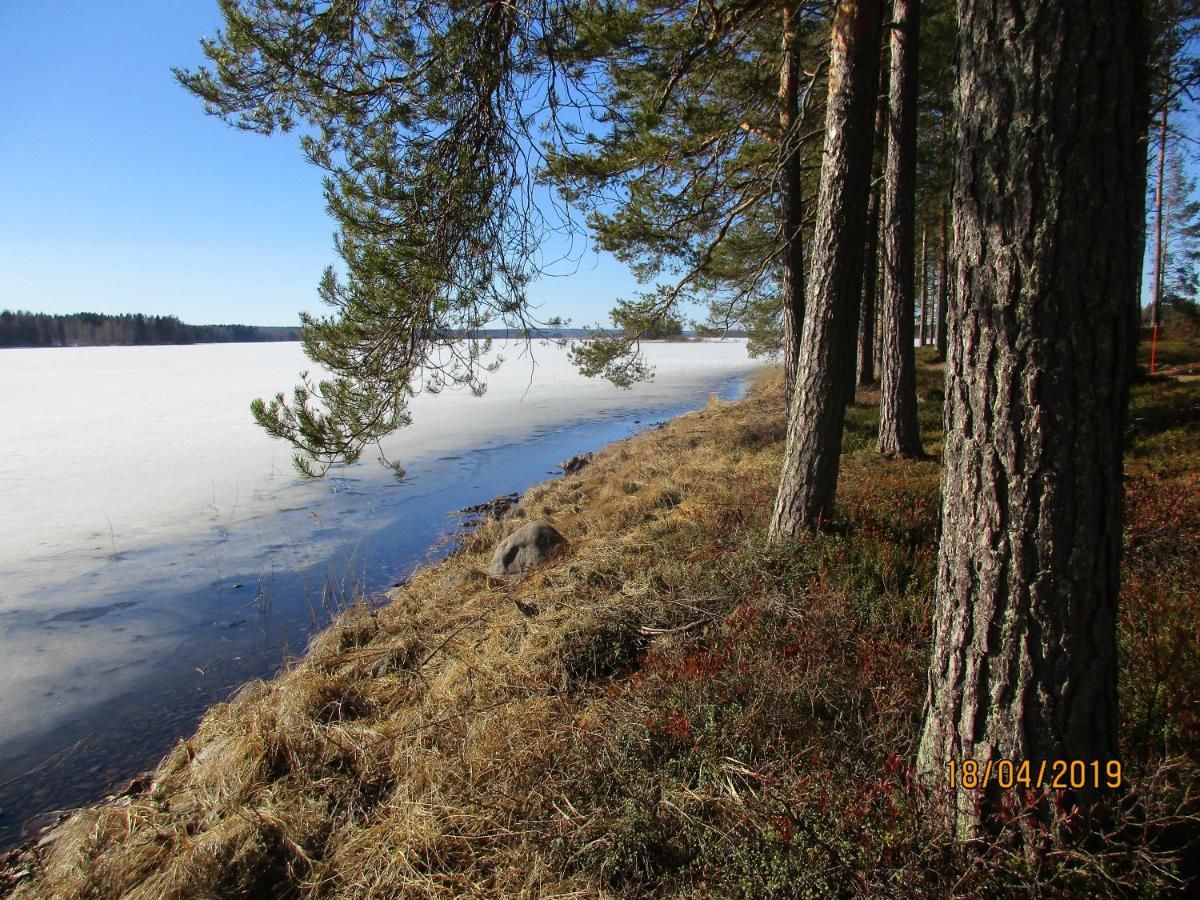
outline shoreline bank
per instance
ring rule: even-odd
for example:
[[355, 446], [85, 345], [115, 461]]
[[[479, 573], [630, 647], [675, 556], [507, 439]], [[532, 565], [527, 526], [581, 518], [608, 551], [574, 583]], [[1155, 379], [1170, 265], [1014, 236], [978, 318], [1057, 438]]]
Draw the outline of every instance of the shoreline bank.
[[[22, 633], [12, 633], [13, 621], [4, 623], [15, 640], [56, 640], [66, 630], [100, 641], [108, 628], [134, 636], [144, 629], [138, 617], [170, 617], [169, 645], [156, 656], [145, 641], [108, 678], [126, 678], [130, 687], [17, 747], [11, 734], [0, 780], [20, 779], [0, 788], [0, 850], [20, 842], [22, 826], [32, 817], [94, 801], [159, 761], [180, 736], [192, 732], [204, 712], [247, 681], [271, 677], [282, 663], [304, 649], [315, 629], [328, 621], [328, 613], [359, 592], [380, 592], [438, 557], [437, 545], [458, 528], [461, 510], [502, 490], [523, 490], [551, 474], [558, 462], [577, 451], [595, 449], [645, 427], [653, 419], [679, 414], [704, 400], [699, 396], [694, 401], [621, 411], [604, 418], [541, 429], [522, 444], [502, 444], [470, 450], [412, 468], [410, 480], [352, 514], [373, 519], [371, 534], [354, 538], [329, 561], [320, 560], [292, 573], [285, 570], [241, 570], [224, 567], [221, 578], [184, 590], [168, 581], [174, 570], [157, 563], [162, 581], [119, 592], [96, 603], [117, 608], [90, 620], [54, 623], [55, 636], [39, 626], [47, 617], [36, 611]], [[711, 389], [728, 398], [743, 392], [748, 374], [714, 381]], [[66, 689], [47, 683], [43, 689], [66, 690], [79, 683], [74, 677], [64, 678]], [[56, 702], [52, 696], [34, 699], [38, 705]], [[163, 561], [184, 551], [159, 554]]]
[[[1001, 840], [994, 849], [967, 848], [927, 813], [928, 798], [910, 770], [924, 698], [937, 527], [941, 409], [932, 398], [941, 378], [922, 357], [918, 372], [922, 440], [931, 460], [885, 460], [874, 450], [878, 399], [864, 390], [848, 410], [836, 515], [825, 529], [779, 546], [765, 541], [785, 433], [781, 378], [768, 376], [740, 403], [715, 403], [606, 449], [577, 475], [539, 484], [523, 494], [517, 514], [483, 524], [454, 556], [421, 570], [381, 608], [354, 608], [320, 635], [291, 669], [215, 707], [149, 778], [124, 797], [79, 812], [7, 863], [18, 898], [264, 896], [332, 900], [405, 896], [793, 896], [798, 886], [823, 896], [1024, 896], [1032, 878], [1024, 857]], [[1200, 556], [1198, 385], [1151, 378], [1134, 385], [1126, 485], [1130, 506], [1143, 512], [1128, 525], [1122, 605], [1122, 759], [1128, 786], [1098, 853], [1047, 854], [1035, 876], [1039, 891], [1054, 896], [1105, 895], [1116, 882], [1163, 895], [1196, 875], [1183, 851], [1196, 845], [1199, 732], [1188, 712], [1200, 694], [1199, 611], [1189, 576]], [[547, 520], [568, 540], [567, 551], [521, 579], [489, 578], [488, 563], [499, 540], [533, 520]]]

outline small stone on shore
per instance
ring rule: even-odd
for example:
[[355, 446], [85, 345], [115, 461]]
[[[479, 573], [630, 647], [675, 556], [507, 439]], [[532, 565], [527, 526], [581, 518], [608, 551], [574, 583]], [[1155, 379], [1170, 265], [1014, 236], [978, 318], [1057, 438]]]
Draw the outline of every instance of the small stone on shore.
[[480, 514], [483, 519], [493, 518], [499, 519], [519, 503], [519, 493], [510, 493], [498, 496], [485, 502], [464, 508], [459, 512], [467, 514]]
[[584, 452], [573, 456], [561, 463], [560, 467], [567, 476], [574, 474], [580, 471], [592, 461], [593, 455], [591, 452]]
[[543, 521], [534, 521], [525, 525], [510, 535], [498, 545], [488, 568], [488, 574], [497, 577], [523, 573], [546, 561], [567, 543], [565, 539], [550, 523]]

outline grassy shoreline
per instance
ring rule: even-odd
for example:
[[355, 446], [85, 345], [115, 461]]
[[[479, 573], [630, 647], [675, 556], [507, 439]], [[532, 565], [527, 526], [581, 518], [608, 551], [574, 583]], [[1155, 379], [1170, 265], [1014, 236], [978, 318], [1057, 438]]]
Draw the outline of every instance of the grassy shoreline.
[[[1037, 870], [1003, 841], [984, 854], [968, 854], [922, 816], [923, 798], [909, 771], [923, 700], [937, 525], [942, 373], [925, 358], [919, 368], [923, 438], [932, 460], [888, 462], [873, 452], [877, 396], [862, 391], [848, 414], [837, 517], [827, 530], [775, 549], [763, 543], [782, 452], [784, 413], [779, 373], [764, 375], [744, 400], [710, 406], [607, 448], [580, 474], [534, 486], [507, 518], [482, 524], [457, 554], [419, 572], [381, 609], [355, 608], [320, 635], [292, 669], [210, 710], [198, 729], [128, 794], [77, 812], [31, 846], [7, 855], [0, 882], [18, 897], [158, 897], [637, 896], [1024, 895], [1031, 877], [1047, 892], [1159, 894], [1189, 875], [1179, 862], [1196, 833], [1197, 802], [1186, 794], [1200, 773], [1200, 608], [1193, 577], [1200, 559], [1200, 384], [1166, 375], [1135, 384], [1127, 465], [1127, 521], [1122, 618], [1122, 751], [1132, 789], [1104, 826], [1109, 839], [1072, 850], [1053, 829], [1041, 837], [1053, 851]], [[567, 554], [515, 584], [484, 575], [492, 546], [526, 519], [550, 520], [571, 542]], [[1200, 351], [1169, 347], [1175, 365], [1195, 363]]]

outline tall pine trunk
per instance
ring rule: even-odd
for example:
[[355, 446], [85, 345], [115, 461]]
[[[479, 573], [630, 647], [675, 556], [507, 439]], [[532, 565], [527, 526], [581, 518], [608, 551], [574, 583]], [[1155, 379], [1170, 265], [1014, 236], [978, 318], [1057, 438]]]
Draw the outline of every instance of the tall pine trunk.
[[928, 279], [928, 251], [927, 230], [923, 225], [921, 235], [921, 244], [920, 311], [920, 346], [925, 347], [929, 342], [929, 301], [930, 297]]
[[798, 127], [800, 66], [797, 45], [797, 24], [796, 7], [792, 4], [785, 4], [783, 10], [782, 57], [778, 95], [780, 135], [779, 144], [781, 158], [780, 185], [784, 247], [782, 260], [783, 352], [785, 361], [786, 397], [791, 398], [794, 389], [804, 311], [805, 293], [801, 228], [803, 216], [801, 140]]
[[880, 420], [878, 450], [885, 455], [897, 457], [918, 457], [922, 455], [917, 414], [914, 345], [914, 286], [917, 93], [919, 26], [919, 0], [894, 0], [891, 39], [891, 71], [885, 201], [883, 219], [884, 276], [883, 280]]
[[[955, 287], [950, 296], [941, 533], [926, 717], [918, 753], [918, 769], [930, 783], [946, 789], [949, 764], [973, 759], [983, 768], [1002, 759], [1041, 761], [1113, 759], [1117, 752], [1117, 609], [1122, 531], [1122, 437], [1136, 334], [1130, 312], [1137, 290], [1145, 170], [1142, 17], [1137, 0], [962, 0], [960, 5], [959, 148], [954, 197]], [[999, 800], [994, 778], [985, 791], [950, 790], [945, 808], [959, 835], [984, 832]], [[1097, 792], [1085, 787], [1066, 799], [1086, 807]]]
[[[875, 369], [877, 380], [878, 374], [882, 369], [882, 352], [883, 348], [882, 333], [882, 305], [879, 301], [879, 297], [881, 292], [882, 278], [882, 272], [877, 273], [876, 294], [877, 299], [876, 306], [876, 314], [874, 356]], [[880, 190], [883, 190], [882, 185]]]
[[871, 166], [872, 131], [882, 17], [881, 0], [841, 0], [835, 12], [832, 30], [826, 133], [809, 285], [794, 389], [790, 399], [784, 463], [770, 528], [772, 540], [787, 538], [830, 517], [837, 482], [850, 365], [844, 364], [855, 348], [854, 307], [858, 304]]
[[876, 185], [871, 189], [866, 226], [867, 230], [863, 259], [863, 273], [858, 331], [856, 383], [861, 386], [871, 385], [875, 379], [874, 356], [876, 313], [876, 289], [878, 278], [878, 242], [880, 211], [880, 188]]
[[1151, 310], [1151, 323], [1156, 332], [1160, 324], [1161, 297], [1163, 281], [1164, 261], [1164, 241], [1163, 218], [1164, 192], [1164, 172], [1168, 127], [1168, 118], [1169, 102], [1164, 98], [1160, 116], [1155, 197], [1155, 246]]
[[[878, 258], [881, 195], [882, 191], [881, 172], [875, 172], [873, 162], [872, 183], [868, 211], [866, 240], [863, 259], [863, 275], [859, 323], [856, 383], [861, 386], [873, 384], [875, 380], [875, 357], [877, 312]], [[885, 146], [886, 138], [888, 91], [888, 68], [881, 65], [880, 78], [880, 88], [877, 96], [872, 155], [873, 159], [879, 148]]]
[[948, 273], [949, 242], [948, 237], [948, 211], [947, 206], [944, 202], [941, 209], [941, 219], [940, 228], [941, 232], [940, 255], [937, 300], [937, 361], [944, 361], [946, 357], [947, 339], [946, 335], [947, 321]]

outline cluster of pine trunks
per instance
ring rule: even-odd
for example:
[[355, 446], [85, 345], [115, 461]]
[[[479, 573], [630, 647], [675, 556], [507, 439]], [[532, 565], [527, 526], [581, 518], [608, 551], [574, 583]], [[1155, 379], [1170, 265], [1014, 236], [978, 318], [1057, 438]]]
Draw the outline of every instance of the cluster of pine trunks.
[[[789, 405], [786, 454], [770, 532], [779, 541], [831, 521], [845, 411], [855, 385], [880, 380], [879, 452], [890, 457], [920, 457], [913, 344], [935, 344], [946, 363], [941, 534], [938, 549], [933, 651], [917, 769], [931, 786], [945, 785], [949, 763], [1060, 760], [1106, 761], [1117, 757], [1117, 604], [1122, 527], [1122, 434], [1135, 346], [1144, 197], [1146, 108], [1142, 9], [1133, 0], [959, 0], [956, 160], [951, 201], [941, 210], [937, 275], [922, 252], [920, 302], [917, 297], [915, 195], [920, 0], [841, 0], [832, 25], [825, 136], [816, 218], [805, 277], [799, 248], [800, 190], [783, 165], [784, 227], [797, 237], [785, 262]], [[944, 811], [958, 832], [971, 837], [994, 826], [997, 792], [947, 791]], [[781, 81], [781, 126], [795, 103], [795, 69], [786, 52]], [[871, 178], [875, 147], [883, 148], [883, 178]], [[1085, 788], [1072, 797], [1086, 808], [1098, 791]]]

